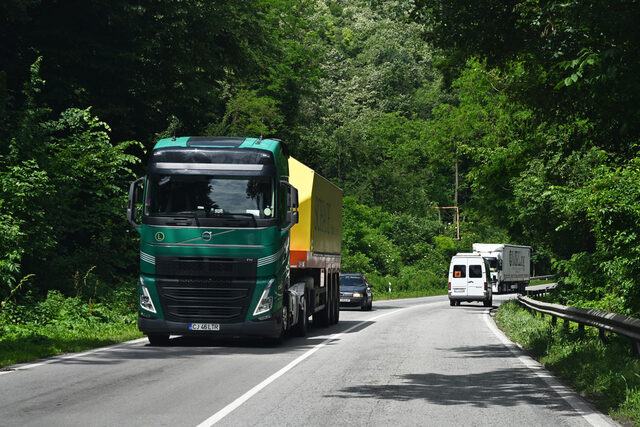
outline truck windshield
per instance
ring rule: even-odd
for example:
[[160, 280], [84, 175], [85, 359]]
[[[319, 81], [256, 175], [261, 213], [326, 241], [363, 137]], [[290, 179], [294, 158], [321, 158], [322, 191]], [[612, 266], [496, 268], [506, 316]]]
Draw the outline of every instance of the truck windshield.
[[491, 271], [497, 270], [498, 266], [498, 262], [497, 258], [491, 257], [492, 258], [487, 258], [490, 268]]
[[196, 175], [163, 175], [157, 174], [149, 177], [145, 203], [145, 215], [152, 216], [165, 216], [191, 214], [197, 217], [218, 217], [238, 215], [249, 216], [260, 219], [273, 218], [275, 214], [273, 186], [273, 179], [265, 176], [251, 177]]

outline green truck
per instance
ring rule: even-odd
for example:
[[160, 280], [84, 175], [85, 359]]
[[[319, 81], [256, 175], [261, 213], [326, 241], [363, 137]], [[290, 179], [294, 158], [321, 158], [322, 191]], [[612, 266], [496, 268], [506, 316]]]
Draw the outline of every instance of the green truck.
[[146, 174], [130, 185], [127, 218], [140, 234], [140, 261], [138, 326], [153, 346], [167, 344], [171, 335], [214, 336], [260, 336], [279, 343], [288, 332], [304, 336], [311, 318], [314, 325], [327, 326], [339, 321], [339, 285], [342, 208], [342, 191], [309, 168], [289, 156], [286, 143], [275, 139], [224, 137], [176, 137], [158, 140], [151, 154]]

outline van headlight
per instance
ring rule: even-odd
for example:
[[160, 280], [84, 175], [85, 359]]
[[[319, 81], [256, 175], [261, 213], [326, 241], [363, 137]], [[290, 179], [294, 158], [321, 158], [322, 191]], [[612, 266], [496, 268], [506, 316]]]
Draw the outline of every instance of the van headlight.
[[147, 288], [144, 283], [144, 279], [140, 275], [140, 283], [142, 291], [142, 294], [140, 294], [140, 307], [143, 309], [152, 313], [157, 313], [154, 305]]
[[265, 313], [269, 311], [273, 308], [273, 296], [269, 296], [270, 289], [272, 285], [275, 281], [275, 279], [271, 279], [268, 283], [265, 289], [262, 294], [257, 306], [253, 314], [255, 316]]

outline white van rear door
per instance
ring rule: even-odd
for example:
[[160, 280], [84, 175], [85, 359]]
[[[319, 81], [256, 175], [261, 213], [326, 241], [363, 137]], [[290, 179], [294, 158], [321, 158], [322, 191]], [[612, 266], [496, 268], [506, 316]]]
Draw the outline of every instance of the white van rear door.
[[451, 292], [453, 296], [467, 296], [467, 263], [466, 258], [458, 258], [454, 257], [452, 260], [450, 275], [451, 288]]
[[482, 257], [478, 256], [477, 258], [473, 257], [468, 258], [467, 284], [468, 289], [467, 291], [469, 296], [483, 296], [484, 292], [484, 288], [485, 278], [486, 273], [483, 269], [484, 265], [484, 261]]

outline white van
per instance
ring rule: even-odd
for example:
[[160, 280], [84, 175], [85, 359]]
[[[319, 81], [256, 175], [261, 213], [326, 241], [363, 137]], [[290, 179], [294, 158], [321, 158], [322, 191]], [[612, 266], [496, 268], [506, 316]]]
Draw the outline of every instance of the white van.
[[485, 307], [492, 307], [492, 286], [490, 272], [490, 268], [487, 260], [477, 253], [459, 253], [452, 257], [449, 272], [448, 294], [451, 306], [459, 305], [461, 301], [482, 301]]

